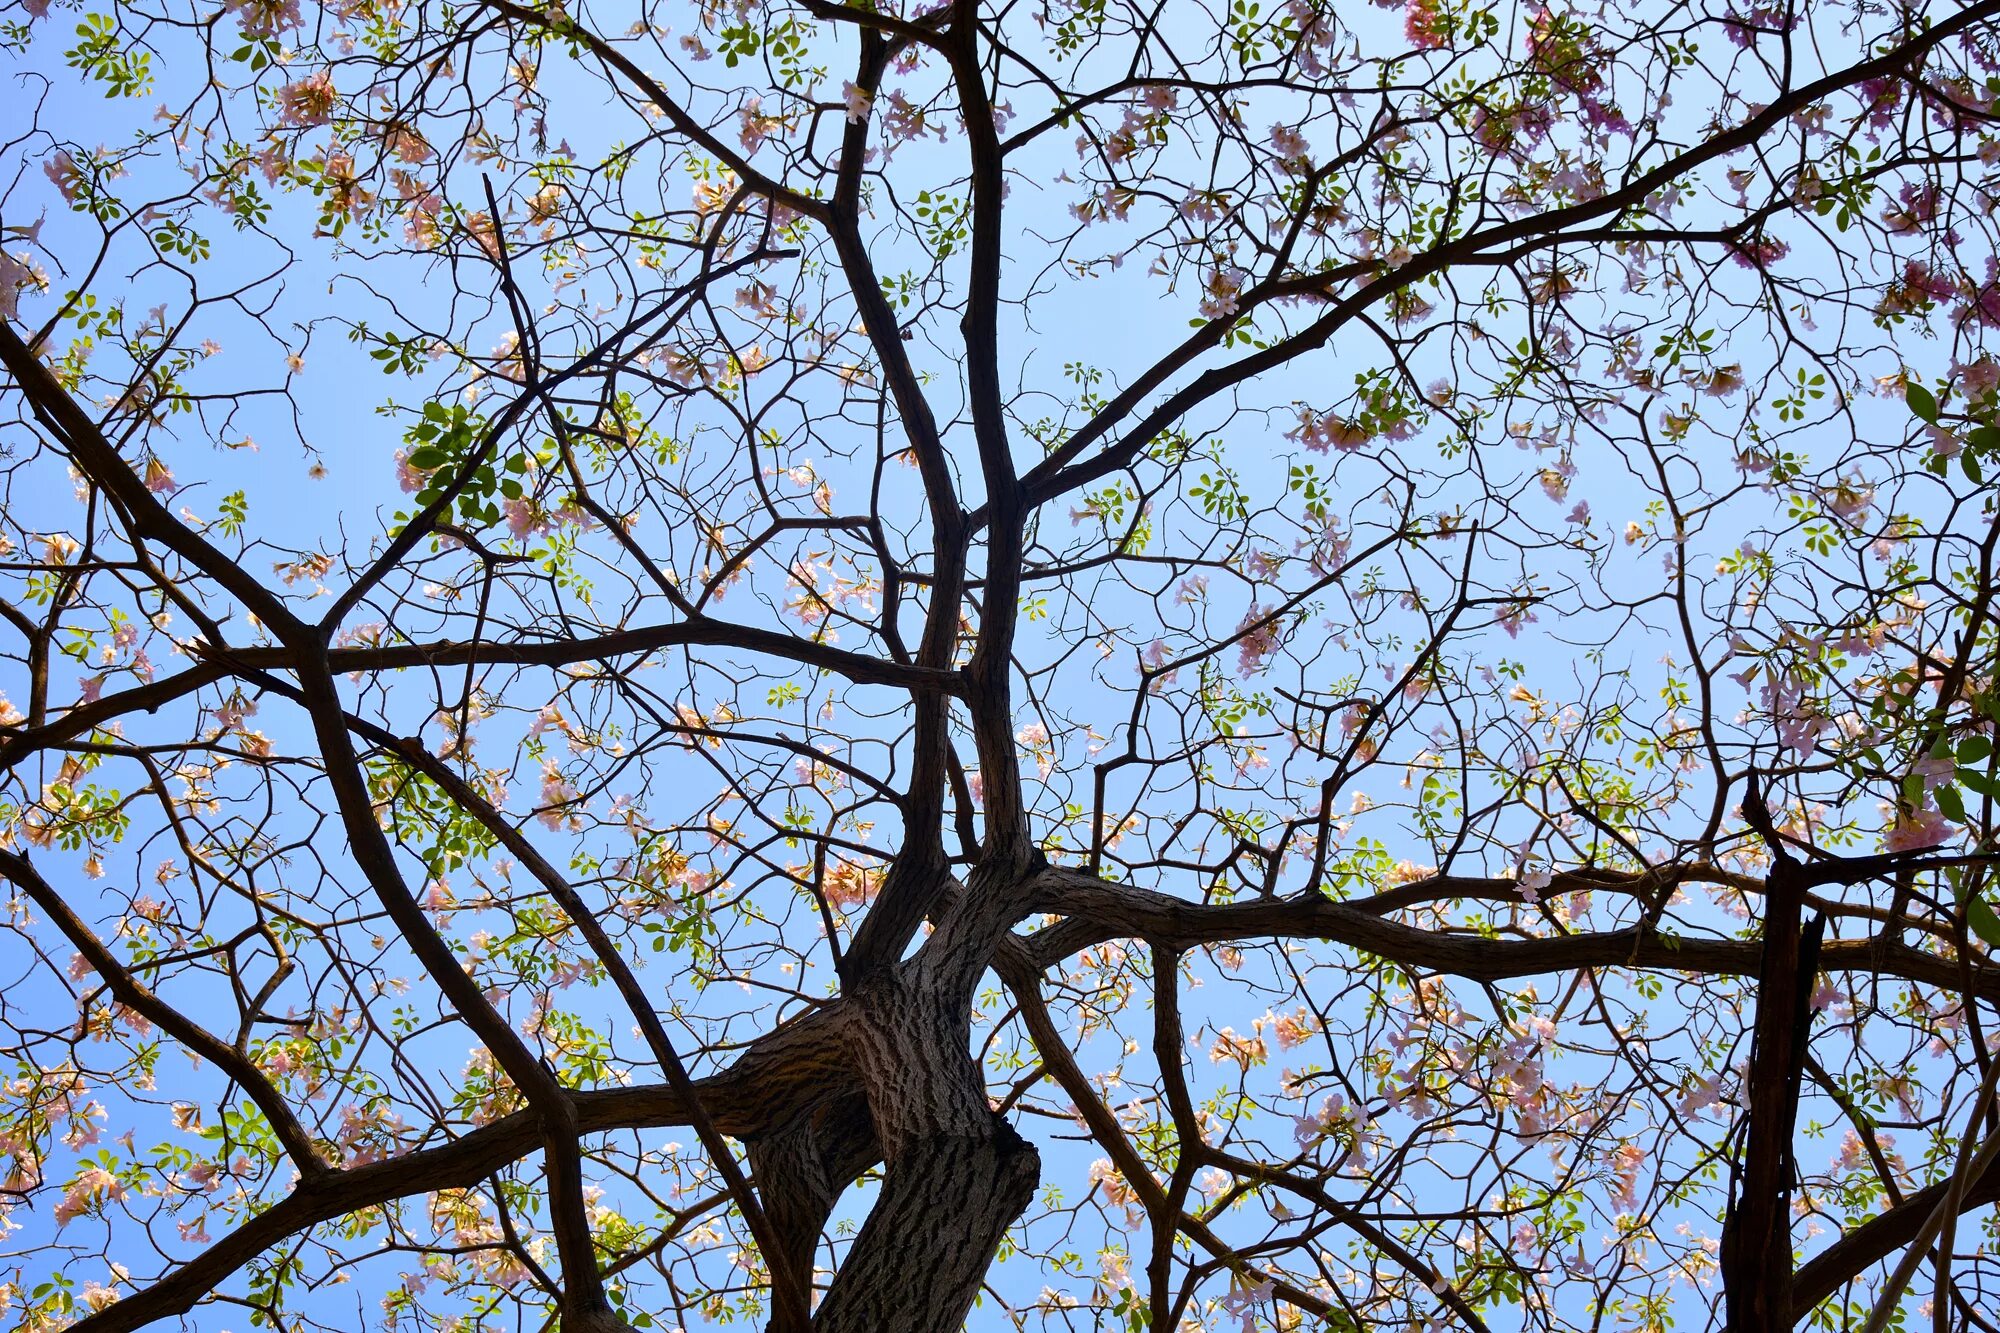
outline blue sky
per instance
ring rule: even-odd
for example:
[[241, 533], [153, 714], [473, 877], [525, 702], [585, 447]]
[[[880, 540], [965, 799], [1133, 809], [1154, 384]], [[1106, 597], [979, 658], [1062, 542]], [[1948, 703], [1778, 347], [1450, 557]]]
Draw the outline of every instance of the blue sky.
[[[1195, 440], [1214, 440], [1245, 490], [1273, 505], [1271, 528], [1245, 534], [1242, 547], [1284, 557], [1302, 529], [1275, 508], [1295, 464], [1310, 463], [1331, 480], [1337, 508], [1358, 547], [1401, 477], [1414, 476], [1425, 514], [1486, 504], [1505, 539], [1537, 540], [1509, 555], [1493, 544], [1485, 549], [1504, 573], [1485, 590], [1492, 597], [1512, 591], [1514, 577], [1545, 581], [1556, 593], [1516, 638], [1494, 623], [1492, 608], [1467, 619], [1447, 653], [1461, 680], [1477, 682], [1481, 666], [1500, 671], [1557, 710], [1614, 694], [1639, 728], [1671, 709], [1658, 700], [1670, 673], [1663, 657], [1686, 661], [1681, 631], [1660, 606], [1631, 612], [1608, 602], [1656, 592], [1675, 548], [1687, 568], [1727, 601], [1727, 579], [1709, 572], [1767, 525], [1785, 525], [1783, 498], [1752, 486], [1736, 494], [1682, 544], [1658, 540], [1667, 527], [1645, 510], [1659, 482], [1627, 465], [1634, 453], [1627, 425], [1612, 414], [1597, 438], [1588, 429], [1543, 438], [1548, 421], [1525, 402], [1474, 401], [1495, 413], [1488, 433], [1503, 437], [1509, 419], [1524, 423], [1519, 449], [1489, 438], [1461, 458], [1439, 452], [1440, 431], [1420, 434], [1406, 446], [1323, 457], [1310, 454], [1284, 435], [1296, 423], [1295, 403], [1332, 411], [1350, 392], [1356, 376], [1381, 364], [1380, 340], [1358, 327], [1263, 385], [1240, 413], [1205, 408], [1187, 422]], [[199, 366], [197, 384], [279, 386], [291, 378], [293, 397], [255, 399], [224, 424], [179, 430], [162, 452], [187, 489], [175, 497], [204, 520], [215, 515], [224, 495], [240, 488], [249, 504], [250, 531], [280, 545], [361, 559], [407, 498], [395, 487], [394, 454], [403, 444], [401, 424], [376, 411], [391, 397], [409, 407], [434, 391], [457, 397], [462, 384], [448, 360], [412, 378], [386, 377], [361, 347], [343, 338], [343, 322], [365, 318], [378, 333], [393, 326], [380, 296], [393, 296], [406, 314], [450, 322], [465, 349], [480, 354], [506, 336], [509, 322], [502, 310], [469, 316], [452, 308], [452, 276], [441, 257], [358, 258], [323, 239], [300, 240], [280, 278], [258, 287], [273, 305], [264, 329], [239, 312], [208, 314], [186, 331], [190, 345], [211, 337], [221, 349]], [[1088, 800], [1088, 765], [1094, 744], [1123, 745], [1136, 652], [1157, 638], [1178, 646], [1231, 632], [1254, 599], [1273, 595], [1247, 578], [1215, 576], [1204, 597], [1183, 605], [1173, 598], [1180, 574], [1159, 581], [1167, 612], [1157, 612], [1129, 586], [1095, 583], [1050, 607], [1050, 620], [1030, 623], [1022, 656], [1054, 659], [1060, 637], [1097, 639], [1096, 617], [1127, 629], [1096, 669], [1080, 665], [1098, 654], [1087, 644], [1078, 663], [1067, 663], [1058, 690], [1041, 711], [1022, 707], [1021, 727], [1045, 726], [1061, 759], [1051, 781], [1032, 788], [1044, 831], [1079, 822], [1063, 805]], [[1137, 258], [1120, 266], [1096, 265], [1087, 277], [1054, 279], [1025, 319], [1010, 308], [1003, 324], [1002, 368], [1029, 393], [1069, 394], [1064, 368], [1080, 361], [1105, 372], [1109, 384], [1123, 383], [1185, 335], [1203, 296], [1190, 270], [1173, 292]], [[40, 164], [57, 141], [82, 146], [123, 143], [150, 126], [141, 104], [105, 100], [61, 67], [59, 52], [76, 15], [60, 12], [39, 27], [33, 48], [17, 62], [49, 76], [45, 93], [25, 81], [39, 130], [13, 144], [7, 163], [25, 181], [6, 198], [0, 224], [26, 226], [48, 209], [42, 239], [49, 267], [87, 254], [93, 234], [40, 180]], [[1330, 592], [1325, 607], [1304, 618], [1263, 673], [1237, 674], [1234, 649], [1220, 657], [1232, 687], [1284, 713], [1282, 690], [1381, 695], [1414, 657], [1416, 641], [1422, 614], [1384, 602], [1370, 641], [1348, 624], [1365, 614], [1369, 599], [1344, 602]], [[1208, 1058], [1221, 1027], [1241, 1036], [1293, 985], [1287, 969], [1312, 965], [1333, 968], [1345, 954], [1313, 946], [1297, 957], [1276, 950], [1251, 955], [1238, 970], [1220, 956], [1200, 961], [1186, 999], [1189, 1034], [1201, 1048], [1190, 1069], [1200, 1096], [1217, 1091], [1233, 1066]], [[1438, 865], [1441, 853], [1415, 830], [1401, 783], [1418, 751], [1448, 749], [1426, 738], [1452, 719], [1433, 713], [1406, 731], [1381, 765], [1341, 793], [1340, 809], [1355, 820], [1347, 847], [1374, 838], [1386, 861]], [[1067, 140], [1060, 135], [1025, 160], [1011, 183], [1009, 280], [1020, 291], [1052, 253], [1045, 238], [1070, 227], [1067, 173], [1077, 168]], [[550, 136], [568, 138], [582, 160], [629, 132], [626, 122], [574, 73], [550, 71], [548, 89], [561, 118]], [[1441, 338], [1416, 350], [1412, 369], [1419, 385], [1442, 379], [1476, 396], [1475, 368], [1491, 366], [1525, 328], [1519, 307], [1493, 319], [1485, 345], [1452, 351]], [[1324, 775], [1324, 767], [1289, 753], [1289, 741], [1275, 735], [1260, 740], [1270, 765], [1238, 774], [1236, 800], [1246, 809], [1293, 806]], [[1733, 411], [1756, 392], [1757, 376], [1769, 370], [1788, 381], [1799, 364], [1757, 365], [1753, 358], [1763, 346], [1754, 327], [1729, 328], [1729, 305], [1749, 295], [1749, 277], [1724, 264], [1705, 297], [1724, 340], [1713, 365], [1740, 358], [1753, 384], [1717, 411]], [[848, 420], [854, 438], [832, 434], [789, 442], [783, 466], [810, 465], [842, 495], [863, 495], [869, 458], [864, 421]], [[1074, 1139], [1061, 1120], [1028, 1115], [1022, 1127], [1044, 1149], [1045, 1179], [1074, 1202], [1086, 1196], [1095, 1149]], [[44, 857], [46, 870], [80, 895], [105, 890], [106, 913], [147, 880], [162, 851], [119, 849], [110, 878], [94, 885], [82, 878], [81, 857]], [[909, 346], [930, 381], [941, 416], [952, 417], [960, 371], [952, 317], [930, 318]], [[963, 170], [956, 143], [916, 142], [902, 148], [889, 169], [903, 199], [920, 189], [952, 189]], [[1738, 441], [1720, 429], [1696, 432], [1671, 461], [1678, 483], [1692, 487], [1697, 474], [1717, 492], [1733, 485]], [[39, 465], [14, 477], [8, 503], [15, 522], [32, 531], [45, 530], [39, 514], [66, 515], [74, 506], [60, 469]], [[201, 272], [211, 291], [275, 273], [281, 257], [269, 244], [217, 231], [215, 258]], [[105, 300], [123, 299], [131, 320], [161, 301], [175, 314], [185, 290], [155, 271], [124, 281], [131, 256], [122, 250], [97, 285]], [[696, 1014], [696, 1031], [737, 1039], [770, 1020], [771, 1009], [748, 1001], [738, 1015], [688, 986], [682, 974], [671, 992]], [[1851, 402], [1852, 422], [1830, 438], [1829, 451], [1845, 447], [1847, 430], [1862, 440], [1901, 440], [1908, 428], [1907, 410], [1895, 399], [1861, 395]], [[8, 998], [25, 1008], [68, 1006], [60, 976], [34, 962], [17, 936], [7, 965], [19, 979]], [[1845, 367], [1860, 384], [1897, 371], [1904, 356], [1925, 376], [1938, 376], [1949, 358], [1941, 348], [1886, 338], [1874, 358]], [[389, 685], [381, 705], [398, 726], [413, 731], [444, 701], [436, 692], [456, 684], [413, 675]], [[1507, 873], [1520, 865], [1507, 847], [1530, 831], [1524, 822], [1489, 829], [1448, 868], [1468, 873]], [[1469, 538], [1460, 538], [1408, 578], [1385, 562], [1384, 582], [1396, 595], [1413, 588], [1435, 603], [1448, 592], [1458, 555]], [[650, 775], [640, 795], [665, 805], [713, 781], [698, 756], [677, 754]], [[1154, 1078], [1146, 1049], [1121, 1056], [1123, 1037], [1106, 1030], [1082, 1048], [1087, 1069], [1121, 1065], [1125, 1084], [1145, 1084]], [[1550, 1069], [1585, 1084], [1614, 1077], [1626, 1055], [1610, 1040], [1594, 1047], [1587, 1040]], [[886, 693], [858, 698], [839, 726], [862, 740], [895, 734], [900, 722]], [[409, 1043], [412, 1057], [448, 1083], [465, 1064], [463, 1033], [445, 1032]], [[1661, 1157], [1688, 1156], [1719, 1133], [1719, 1121], [1647, 1125]], [[369, 1264], [351, 1289], [313, 1298], [336, 1327], [352, 1299], [374, 1319], [373, 1299], [391, 1261]], [[508, 756], [525, 746], [525, 731], [546, 693], [492, 724], [481, 742], [487, 756]], [[1098, 1274], [1097, 1248], [1113, 1241], [1114, 1229], [1084, 1217], [1073, 1235], [1048, 1227], [1081, 1256], [1083, 1288]], [[1352, 1025], [1351, 1049], [1381, 1048], [1398, 1016], [1356, 1008], [1335, 1010], [1339, 1022]], [[1644, 996], [1620, 981], [1601, 998], [1628, 1027], [1673, 998]], [[1073, 243], [1075, 253], [1094, 259], [1119, 252], [1134, 229], [1111, 222], [1085, 230]], [[1509, 996], [1480, 994], [1469, 985], [1454, 992], [1471, 1028], [1505, 1028], [1494, 1006]], [[258, 714], [258, 725], [284, 749], [306, 739], [296, 716], [273, 700]], [[291, 809], [277, 811], [272, 825], [307, 849], [328, 851], [330, 834]], [[1184, 495], [1159, 515], [1160, 541], [1193, 540], [1200, 528]], [[883, 509], [897, 518], [914, 511], [919, 499], [912, 473], [891, 468]], [[1446, 1155], [1411, 1177], [1439, 1200], [1462, 1203]], [[564, 1004], [623, 1033], [605, 994], [574, 989], [561, 993]], [[49, 1220], [37, 1210], [16, 1213], [15, 1250], [28, 1253], [52, 1237]], [[1739, 925], [1719, 906], [1698, 902], [1685, 909], [1683, 928], [1733, 932]], [[996, 1269], [994, 1283], [1003, 1290], [1031, 1292], [1045, 1278], [1024, 1258]], [[158, 94], [171, 106], [189, 93], [192, 66], [164, 60]], [[1089, 535], [1089, 518], [1072, 523], [1063, 506], [1042, 520], [1050, 543]], [[185, 187], [170, 163], [136, 170], [128, 185], [136, 190], [157, 182], [162, 193]], [[278, 217], [296, 238], [310, 231], [308, 201], [294, 197], [277, 201]], [[1614, 1222], [1605, 1216], [1588, 1219], [1580, 1245], [1594, 1267]], [[726, 599], [722, 611], [772, 625], [786, 624], [774, 609], [759, 609], [748, 595]], [[1246, 1081], [1269, 1096], [1286, 1061], [1302, 1062], [1304, 1052], [1246, 1070]], [[1731, 211], [1717, 165], [1691, 212]], [[1655, 1059], [1712, 1068], [1690, 1038], [1676, 1037]], [[1640, 296], [1629, 307], [1662, 321], [1645, 328], [1648, 341], [1666, 331], [1671, 301]], [[1481, 719], [1506, 713], [1508, 683], [1463, 704]], [[1837, 254], [1817, 257], [1802, 243], [1794, 258], [1802, 282], [1820, 279]], [[169, 1079], [187, 1079], [171, 1056], [162, 1064], [160, 1095], [191, 1097], [208, 1086], [193, 1080], [182, 1093]], [[1752, 701], [1753, 694], [1723, 679], [1716, 714], [1727, 719]], [[1267, 1224], [1262, 1209], [1246, 1208], [1220, 1223], [1246, 1239]], [[242, 1329], [241, 1311], [206, 1310], [189, 1321], [202, 1329]], [[1542, 472], [1567, 460], [1576, 470], [1560, 500], [1545, 492]], [[413, 975], [412, 965], [395, 944], [386, 944], [377, 964], [384, 974]], [[1936, 491], [1897, 502], [1905, 512], [1947, 514]], [[1565, 999], [1538, 982], [1540, 1006], [1569, 1016], [1565, 1004], [1587, 1005], [1591, 997]], [[566, 865], [575, 842], [538, 828], [534, 836]], [[952, 438], [969, 489], [977, 482], [962, 428]], [[1705, 777], [1696, 771], [1683, 795], [1693, 809], [1706, 807]], [[532, 791], [540, 764], [530, 758], [514, 774], [518, 790]], [[218, 902], [208, 928], [218, 932], [241, 909]], [[1690, 124], [1707, 109], [1686, 94], [1675, 109]], [[909, 240], [884, 239], [885, 265], [908, 254]], [[268, 582], [276, 555], [259, 550], [248, 562]], [[468, 171], [453, 183], [461, 198], [476, 200], [477, 178]], [[1404, 1126], [1393, 1110], [1377, 1117], [1391, 1143]], [[877, 845], [893, 846], [896, 829], [885, 820], [875, 830]], [[457, 917], [457, 929], [469, 934], [483, 918], [470, 910]], [[67, 1246], [96, 1220], [81, 1220], [58, 1237]], [[691, 466], [703, 461], [701, 435], [686, 439]], [[795, 710], [801, 735], [817, 698], [811, 696]], [[1630, 521], [1653, 532], [1630, 544], [1621, 535]], [[1569, 578], [1592, 580], [1585, 590], [1566, 597], [1559, 592]], [[677, 203], [686, 181], [672, 176], [661, 192]], [[1163, 722], [1145, 741], [1166, 747], [1173, 733]], [[1144, 1032], [1143, 996], [1134, 996], [1132, 1028]], [[278, 1004], [310, 1005], [310, 996], [281, 990]], [[1587, 527], [1568, 521], [1580, 500], [1591, 509]], [[1394, 15], [1368, 15], [1387, 35], [1400, 24]], [[1259, 119], [1286, 116], [1290, 109], [1280, 103], [1256, 110]], [[1814, 407], [1813, 427], [1826, 431], [1829, 402]], [[1615, 908], [1599, 903], [1593, 924], [1608, 925]], [[1880, 817], [1865, 807], [1858, 811], [1871, 837]], [[599, 537], [584, 542], [585, 555], [610, 553]], [[1032, 461], [1034, 445], [1024, 437], [1016, 445], [1022, 462]], [[1664, 401], [1645, 410], [1654, 423], [1675, 404]], [[1113, 784], [1112, 807], [1138, 794]], [[763, 964], [773, 978], [784, 961], [775, 950]], [[648, 1134], [648, 1147], [692, 1134]], [[648, 984], [668, 985], [663, 967], [645, 973]], [[31, 298], [23, 308], [32, 317], [52, 305]], [[1276, 1143], [1291, 1139], [1290, 1128], [1272, 1120]], [[832, 402], [827, 388], [809, 390], [822, 409]], [[809, 961], [832, 982], [822, 950]], [[1108, 967], [1112, 994], [1128, 978]], [[624, 613], [615, 600], [605, 599], [607, 619]], [[1811, 1148], [1824, 1159], [1836, 1150], [1830, 1141]], [[302, 369], [288, 370], [286, 353], [302, 356]], [[81, 1281], [94, 1258], [74, 1261]], [[376, 619], [364, 606], [350, 624]], [[1495, 1328], [1512, 1327], [1507, 1314], [1495, 1314]], [[691, 534], [668, 532], [659, 541], [683, 541]], [[781, 600], [782, 588], [775, 580], [762, 586]], [[208, 1002], [188, 991], [189, 1002], [201, 1011]], [[157, 1124], [163, 1112], [132, 1112]], [[337, 572], [324, 580], [335, 591], [343, 585]], [[1356, 810], [1358, 794], [1379, 808]], [[9, 697], [22, 697], [18, 682], [8, 680]], [[1016, 116], [1035, 114], [1022, 97]], [[487, 280], [484, 275], [467, 273], [468, 286]], [[495, 171], [496, 186], [507, 185], [507, 173]], [[127, 1123], [123, 1105], [111, 1122]], [[1186, 882], [1160, 885], [1191, 892]], [[1344, 1096], [1368, 1093], [1351, 1085]], [[594, 847], [613, 837], [593, 835]]]

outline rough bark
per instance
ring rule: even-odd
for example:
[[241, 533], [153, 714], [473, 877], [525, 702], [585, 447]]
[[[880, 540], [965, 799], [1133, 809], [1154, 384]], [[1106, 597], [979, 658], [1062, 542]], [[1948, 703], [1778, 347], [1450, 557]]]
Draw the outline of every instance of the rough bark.
[[1006, 1229], [1030, 1203], [1040, 1178], [1040, 1155], [1001, 1118], [988, 1114], [985, 1133], [975, 1136], [943, 1135], [909, 1141], [888, 1167], [881, 1193], [814, 1322], [815, 1333], [932, 1333], [961, 1326]]
[[1801, 987], [1803, 895], [1795, 863], [1780, 851], [1768, 877], [1762, 960], [1758, 976], [1755, 1032], [1748, 1088], [1749, 1105], [1741, 1170], [1722, 1242], [1720, 1264], [1726, 1296], [1727, 1326], [1734, 1333], [1785, 1327], [1793, 1304], [1790, 1211], [1792, 1147], [1798, 1095], [1797, 1080], [1802, 1022], [1810, 1013]]
[[823, 1106], [746, 1145], [759, 1196], [791, 1271], [809, 1283], [821, 1234], [842, 1192], [866, 1169], [880, 1160], [880, 1152], [864, 1099], [854, 1097]]
[[954, 1328], [962, 1324], [1006, 1229], [1029, 1204], [1040, 1177], [1039, 1154], [990, 1108], [979, 1068], [969, 1052], [971, 984], [960, 948], [967, 932], [1010, 914], [1008, 887], [980, 874], [965, 893], [941, 883], [935, 895], [951, 904], [935, 933], [914, 957], [850, 991], [849, 1047], [886, 1162], [882, 1190], [813, 1323], [817, 1333], [905, 1333]]

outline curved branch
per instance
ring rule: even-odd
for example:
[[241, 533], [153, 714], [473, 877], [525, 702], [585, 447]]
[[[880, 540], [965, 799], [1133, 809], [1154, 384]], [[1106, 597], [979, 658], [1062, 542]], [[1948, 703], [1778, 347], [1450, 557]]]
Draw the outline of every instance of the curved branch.
[[[1183, 949], [1257, 937], [1318, 939], [1343, 944], [1412, 970], [1442, 973], [1477, 981], [1496, 981], [1596, 967], [1652, 969], [1715, 975], [1755, 975], [1762, 950], [1757, 942], [1671, 935], [1648, 925], [1535, 939], [1495, 939], [1471, 933], [1451, 934], [1387, 920], [1353, 905], [1310, 899], [1266, 900], [1225, 905], [1190, 904], [1161, 893], [1111, 883], [1071, 869], [1050, 869], [1040, 878], [1037, 909], [1060, 913], [1069, 919], [1026, 936], [1025, 943], [1040, 966], [1114, 938], [1141, 938], [1154, 946]], [[1956, 991], [1963, 984], [1959, 963], [1913, 948], [1890, 934], [1826, 942], [1820, 953], [1821, 970], [1872, 973]], [[1982, 998], [2000, 1000], [2000, 969], [1976, 968], [1972, 990]], [[1432, 881], [1441, 896], [1474, 896], [1492, 881], [1466, 880], [1463, 895], [1451, 894], [1449, 876]]]
[[[777, 631], [700, 618], [675, 624], [621, 630], [603, 635], [507, 643], [449, 640], [368, 648], [337, 648], [326, 653], [334, 673], [390, 670], [422, 666], [505, 665], [563, 666], [679, 646], [733, 647], [788, 659], [798, 664], [829, 670], [857, 684], [878, 684], [931, 693], [956, 694], [963, 688], [960, 674], [952, 669], [913, 666], [851, 652]], [[287, 647], [265, 646], [246, 648], [200, 645], [193, 650], [219, 663], [259, 669], [296, 670], [297, 655]]]

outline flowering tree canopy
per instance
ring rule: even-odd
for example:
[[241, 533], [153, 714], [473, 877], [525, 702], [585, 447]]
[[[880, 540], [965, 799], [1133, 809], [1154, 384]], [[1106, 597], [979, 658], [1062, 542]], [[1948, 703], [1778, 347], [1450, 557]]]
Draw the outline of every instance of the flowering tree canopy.
[[867, 0], [9, 0], [0, 174], [0, 1172], [0, 1309], [20, 1328], [679, 1330], [731, 1321], [788, 1333], [1026, 1329], [1995, 1329], [2000, 1302], [2000, 748], [2000, 2]]

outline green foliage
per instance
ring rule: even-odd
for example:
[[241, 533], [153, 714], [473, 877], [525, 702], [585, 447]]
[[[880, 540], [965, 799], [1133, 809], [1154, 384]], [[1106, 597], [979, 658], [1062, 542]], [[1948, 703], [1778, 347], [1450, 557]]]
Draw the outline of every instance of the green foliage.
[[441, 877], [475, 859], [487, 857], [499, 843], [496, 835], [482, 822], [452, 800], [433, 781], [397, 759], [383, 757], [370, 761], [367, 771], [371, 799], [378, 810], [385, 811], [391, 831], [419, 854], [430, 877]]
[[144, 96], [151, 91], [154, 79], [150, 53], [131, 49], [121, 37], [116, 22], [108, 15], [90, 14], [75, 27], [80, 42], [65, 54], [67, 63], [105, 85], [107, 98]]
[[[501, 520], [500, 500], [518, 500], [525, 494], [522, 478], [532, 464], [527, 454], [515, 452], [498, 468], [487, 454], [489, 447], [484, 419], [461, 404], [447, 406], [434, 402], [425, 405], [421, 420], [406, 433], [408, 466], [426, 476], [414, 499], [419, 511], [441, 500], [450, 486], [460, 484], [453, 506], [458, 519], [466, 524], [492, 526]], [[409, 522], [410, 513], [398, 514], [398, 527]]]

